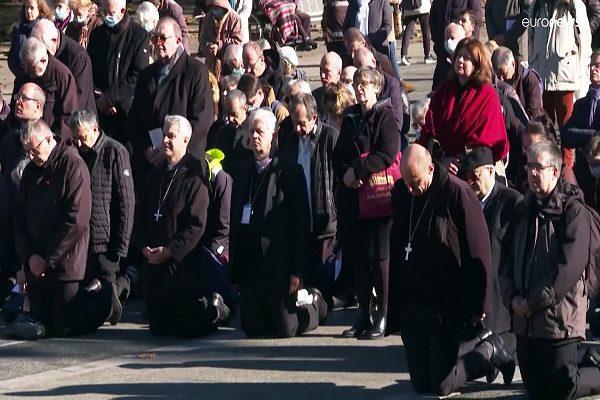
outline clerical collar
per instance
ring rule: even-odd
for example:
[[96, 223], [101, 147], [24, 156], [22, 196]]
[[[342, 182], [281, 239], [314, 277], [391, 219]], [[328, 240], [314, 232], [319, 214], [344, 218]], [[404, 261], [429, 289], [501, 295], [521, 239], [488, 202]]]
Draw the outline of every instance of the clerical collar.
[[494, 178], [494, 181], [491, 187], [486, 195], [480, 200], [480, 204], [482, 209], [484, 208], [495, 186], [496, 183]]
[[166, 165], [165, 171], [172, 171], [178, 168], [182, 163], [183, 158], [180, 159], [180, 160], [173, 164], [169, 164], [167, 160]]
[[256, 166], [257, 172], [261, 172], [271, 163], [272, 159], [273, 158], [268, 157], [262, 160], [255, 160], [255, 164]]

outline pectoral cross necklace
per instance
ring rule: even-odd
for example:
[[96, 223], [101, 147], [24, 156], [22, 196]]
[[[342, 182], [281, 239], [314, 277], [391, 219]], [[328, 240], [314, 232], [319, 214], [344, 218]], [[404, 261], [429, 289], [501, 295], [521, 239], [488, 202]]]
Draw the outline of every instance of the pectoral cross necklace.
[[155, 217], [155, 222], [158, 222], [159, 218], [160, 218], [164, 215], [161, 214], [161, 210], [164, 203], [177, 173], [179, 168], [177, 168], [174, 173], [171, 179], [163, 196], [161, 198], [162, 192], [162, 190], [164, 175], [161, 179], [161, 184], [159, 190], [159, 201], [158, 206], [156, 211], [157, 212], [152, 215]]
[[415, 197], [413, 195], [411, 202], [411, 207], [409, 221], [409, 234], [407, 246], [404, 248], [405, 252], [405, 261], [408, 261], [410, 253], [413, 251], [411, 244], [414, 237], [416, 231], [420, 223], [425, 211], [431, 197], [430, 195], [426, 201], [413, 229], [412, 220], [413, 215], [414, 201]]

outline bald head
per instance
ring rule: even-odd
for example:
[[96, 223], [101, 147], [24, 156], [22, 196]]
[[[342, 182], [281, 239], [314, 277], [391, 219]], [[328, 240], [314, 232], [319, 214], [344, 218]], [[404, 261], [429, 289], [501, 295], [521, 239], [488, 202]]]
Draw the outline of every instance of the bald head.
[[59, 31], [55, 26], [53, 22], [47, 19], [40, 19], [34, 26], [31, 32], [31, 37], [34, 37], [42, 41], [51, 55], [55, 55], [59, 45]]
[[341, 57], [337, 53], [333, 52], [329, 52], [322, 57], [320, 65], [320, 74], [321, 82], [324, 87], [328, 86], [330, 84], [334, 84], [338, 82], [340, 78], [343, 65]]
[[34, 121], [40, 119], [42, 116], [46, 98], [45, 94], [41, 87], [34, 83], [29, 82], [22, 85], [19, 90], [15, 100], [15, 117], [22, 122]]
[[103, 0], [102, 2], [105, 18], [104, 22], [113, 26], [120, 22], [124, 17], [126, 13], [126, 0]]
[[365, 47], [356, 50], [353, 57], [353, 62], [355, 67], [358, 68], [365, 66], [369, 66], [375, 68], [376, 68], [376, 62], [375, 57], [371, 51]]
[[410, 144], [405, 150], [402, 155], [401, 164], [401, 168], [402, 178], [406, 186], [409, 193], [414, 196], [419, 196], [426, 192], [431, 184], [435, 167], [434, 166], [431, 155], [426, 148], [418, 144]]

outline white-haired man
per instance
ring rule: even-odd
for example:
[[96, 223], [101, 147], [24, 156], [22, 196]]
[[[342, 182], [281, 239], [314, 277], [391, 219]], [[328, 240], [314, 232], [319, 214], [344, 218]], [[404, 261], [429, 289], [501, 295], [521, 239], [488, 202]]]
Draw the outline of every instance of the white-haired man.
[[141, 252], [143, 259], [141, 267], [143, 294], [147, 304], [150, 331], [156, 335], [171, 335], [189, 337], [196, 337], [216, 330], [218, 323], [228, 318], [229, 311], [219, 294], [203, 293], [201, 282], [201, 239], [205, 231], [209, 201], [208, 188], [203, 177], [202, 164], [187, 152], [192, 134], [192, 126], [186, 118], [174, 115], [165, 117], [163, 147], [166, 159], [162, 164], [156, 166], [150, 171], [143, 195], [139, 197], [139, 213], [136, 221], [133, 243], [134, 251]]
[[[241, 326], [248, 337], [276, 334], [280, 337], [291, 337], [316, 328], [321, 320], [326, 317], [327, 307], [318, 291], [300, 291], [303, 287], [303, 278], [309, 259], [310, 216], [306, 183], [302, 167], [293, 160], [284, 159], [272, 153], [275, 136], [276, 119], [270, 110], [258, 109], [250, 117], [250, 129], [253, 157], [241, 163], [235, 174], [232, 195], [230, 243], [230, 268], [233, 282], [240, 285], [240, 300]], [[308, 299], [308, 304], [298, 302]]]
[[50, 127], [53, 132], [58, 133], [65, 139], [71, 137], [69, 122], [71, 115], [79, 106], [75, 77], [65, 65], [49, 54], [43, 42], [35, 38], [28, 38], [21, 49], [20, 58], [27, 75], [22, 82], [15, 82], [15, 92], [26, 82], [34, 82], [43, 89], [46, 97], [42, 119]]
[[62, 63], [70, 70], [74, 77], [77, 90], [79, 105], [80, 109], [88, 109], [96, 113], [96, 105], [94, 95], [92, 68], [91, 61], [85, 49], [78, 43], [66, 35], [55, 26], [53, 22], [47, 19], [42, 19], [35, 24], [31, 32], [31, 36], [41, 40], [45, 45], [49, 53]]

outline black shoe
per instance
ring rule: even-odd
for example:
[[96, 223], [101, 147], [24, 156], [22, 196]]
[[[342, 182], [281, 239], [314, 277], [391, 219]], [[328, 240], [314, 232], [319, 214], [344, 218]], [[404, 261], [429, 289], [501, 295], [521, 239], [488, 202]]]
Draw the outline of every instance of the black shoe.
[[310, 44], [305, 42], [306, 43], [302, 43], [298, 45], [297, 45], [295, 49], [298, 51], [311, 51], [313, 48]]
[[353, 338], [351, 337], [357, 338], [361, 336], [372, 327], [368, 317], [364, 314], [362, 310], [359, 309], [359, 316], [357, 320], [353, 326], [349, 329], [343, 331], [342, 336], [348, 338]]
[[387, 321], [387, 312], [384, 312], [375, 319], [372, 329], [370, 329], [366, 335], [366, 338], [371, 339], [378, 339], [383, 338], [385, 333]]
[[112, 302], [111, 313], [107, 319], [107, 320], [112, 326], [117, 325], [121, 318], [123, 310], [122, 305], [117, 293], [117, 289], [115, 283], [112, 286]]
[[499, 369], [503, 376], [504, 384], [509, 385], [512, 381], [516, 367], [514, 359], [511, 354], [507, 352], [503, 345], [502, 339], [494, 333], [484, 339], [484, 341], [492, 345], [493, 351], [491, 358], [491, 362], [493, 366]]
[[229, 318], [230, 311], [228, 307], [226, 306], [222, 297], [219, 293], [213, 293], [212, 300], [211, 304], [215, 307], [218, 313], [216, 324], [221, 323], [225, 321]]
[[487, 383], [493, 383], [496, 379], [499, 373], [499, 371], [496, 367], [492, 367], [492, 371], [486, 375], [486, 379]]
[[311, 46], [312, 49], [314, 49], [318, 48], [318, 43], [311, 39], [307, 39], [306, 42], [307, 44]]
[[318, 314], [319, 321], [319, 325], [324, 325], [326, 321], [328, 314], [328, 307], [319, 289], [315, 288], [309, 288], [308, 290], [309, 294], [312, 294]]

